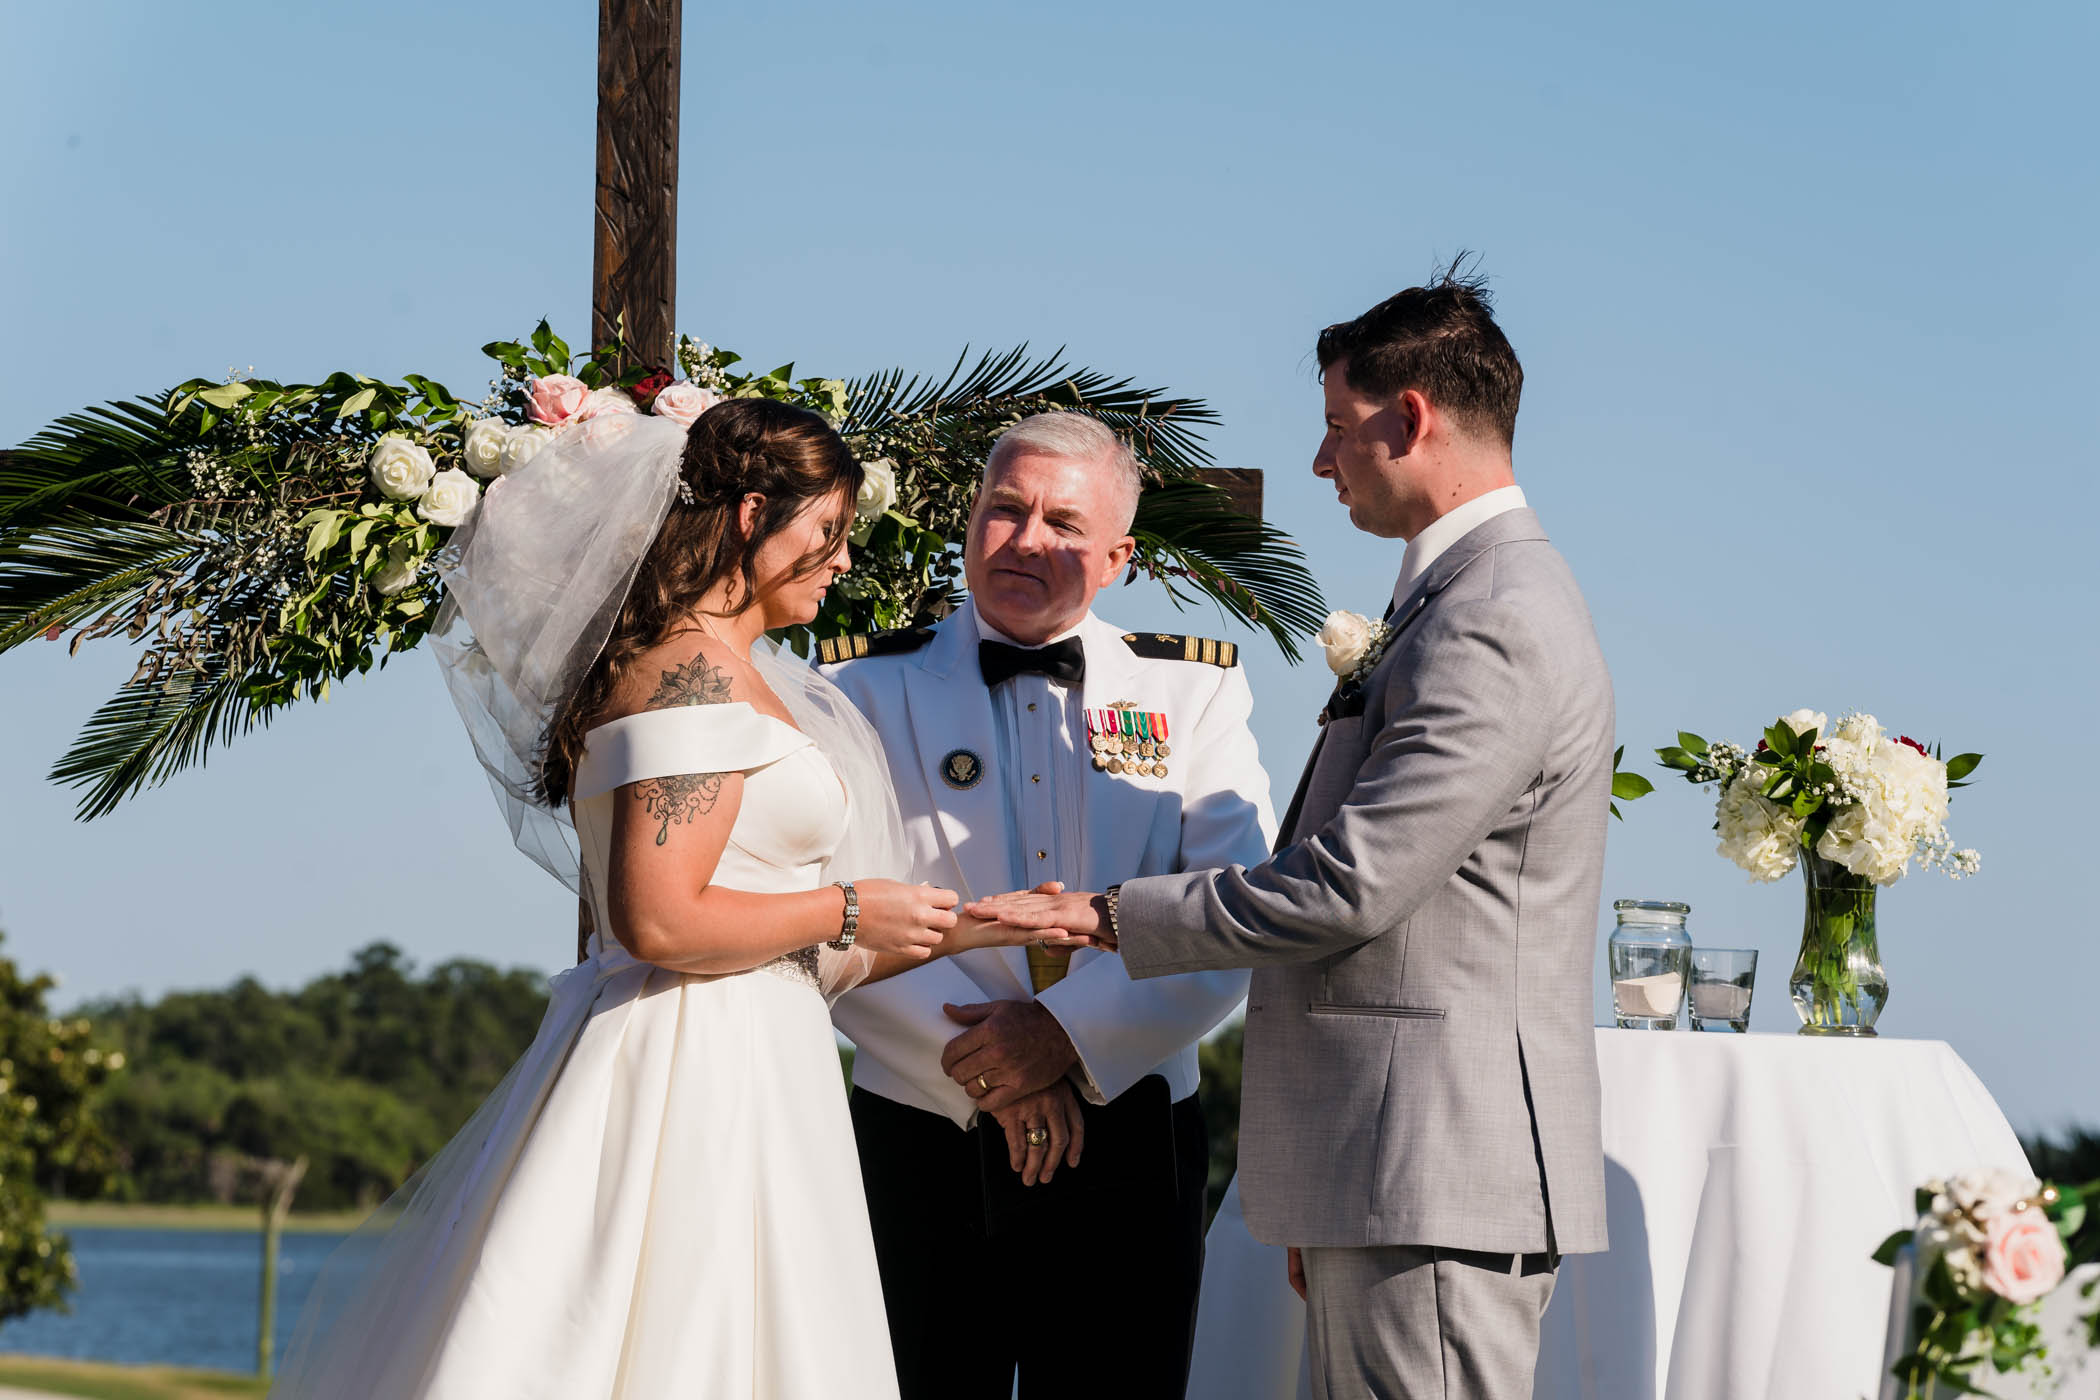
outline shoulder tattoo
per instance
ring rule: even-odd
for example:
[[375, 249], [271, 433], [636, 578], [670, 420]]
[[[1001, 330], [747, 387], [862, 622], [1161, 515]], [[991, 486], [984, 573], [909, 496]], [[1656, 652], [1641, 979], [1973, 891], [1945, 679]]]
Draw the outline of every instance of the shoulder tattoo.
[[731, 701], [731, 681], [727, 671], [711, 662], [704, 653], [697, 653], [688, 662], [663, 672], [657, 689], [643, 706], [646, 710], [724, 703]]
[[634, 784], [634, 795], [649, 815], [660, 822], [655, 844], [665, 846], [671, 826], [686, 824], [710, 813], [717, 804], [722, 790], [724, 775], [719, 772], [671, 775], [647, 780]]

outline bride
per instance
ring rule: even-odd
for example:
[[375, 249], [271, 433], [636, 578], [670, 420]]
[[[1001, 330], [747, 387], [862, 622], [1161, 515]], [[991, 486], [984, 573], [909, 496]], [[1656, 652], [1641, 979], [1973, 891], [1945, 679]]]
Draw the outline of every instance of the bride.
[[860, 466], [821, 417], [768, 400], [730, 400], [683, 429], [663, 418], [610, 414], [573, 427], [513, 475], [500, 479], [439, 561], [448, 596], [432, 636], [447, 680], [522, 849], [581, 892], [588, 956], [557, 979], [536, 1041], [458, 1136], [330, 1264], [314, 1287], [274, 1396], [347, 1397], [895, 1397], [882, 1299], [827, 1003], [848, 987], [952, 952], [1031, 936], [957, 917], [954, 892], [872, 876], [906, 873], [894, 796], [874, 733], [837, 691], [808, 668], [776, 656], [762, 634], [815, 618], [827, 587], [845, 570]]

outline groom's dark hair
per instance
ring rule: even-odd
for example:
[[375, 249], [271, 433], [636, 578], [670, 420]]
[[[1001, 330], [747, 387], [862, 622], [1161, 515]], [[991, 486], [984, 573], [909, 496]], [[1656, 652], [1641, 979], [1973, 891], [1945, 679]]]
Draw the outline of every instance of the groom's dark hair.
[[1512, 442], [1524, 375], [1518, 358], [1494, 319], [1485, 277], [1469, 266], [1473, 255], [1463, 253], [1424, 286], [1407, 288], [1350, 321], [1328, 326], [1319, 335], [1315, 351], [1323, 377], [1337, 361], [1346, 360], [1345, 383], [1356, 392], [1373, 397], [1390, 397], [1412, 388], [1474, 432], [1493, 434], [1505, 446]]

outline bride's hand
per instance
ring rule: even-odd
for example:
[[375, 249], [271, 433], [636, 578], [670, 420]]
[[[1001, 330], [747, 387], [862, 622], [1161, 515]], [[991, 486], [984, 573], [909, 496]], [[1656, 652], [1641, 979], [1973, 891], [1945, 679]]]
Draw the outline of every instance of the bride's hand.
[[920, 962], [947, 948], [942, 945], [958, 926], [958, 916], [954, 911], [960, 897], [952, 890], [882, 879], [855, 882], [860, 909], [857, 945], [879, 954], [890, 954]]

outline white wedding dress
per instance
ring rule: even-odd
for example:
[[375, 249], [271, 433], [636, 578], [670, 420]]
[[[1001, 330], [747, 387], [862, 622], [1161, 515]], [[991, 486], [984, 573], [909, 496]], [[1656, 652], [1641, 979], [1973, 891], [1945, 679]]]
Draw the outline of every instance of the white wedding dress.
[[[812, 947], [740, 974], [702, 978], [638, 962], [602, 932], [591, 938], [587, 961], [553, 979], [551, 1004], [532, 1047], [460, 1135], [322, 1278], [275, 1395], [450, 1400], [660, 1400], [880, 1400], [897, 1394], [871, 1235], [826, 997], [848, 985], [865, 958]], [[592, 730], [576, 776], [573, 811], [588, 891], [603, 891], [618, 786], [677, 773], [743, 771], [743, 800], [713, 882], [754, 893], [810, 890], [847, 829], [849, 800], [826, 756], [798, 728], [735, 703], [646, 711]], [[612, 927], [601, 899], [592, 898], [596, 929]]]

